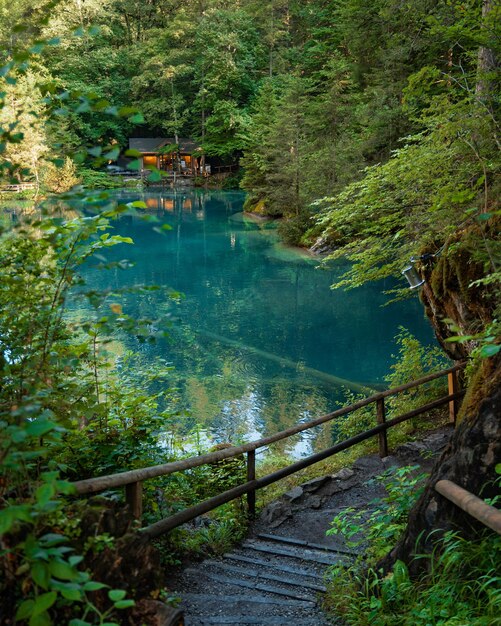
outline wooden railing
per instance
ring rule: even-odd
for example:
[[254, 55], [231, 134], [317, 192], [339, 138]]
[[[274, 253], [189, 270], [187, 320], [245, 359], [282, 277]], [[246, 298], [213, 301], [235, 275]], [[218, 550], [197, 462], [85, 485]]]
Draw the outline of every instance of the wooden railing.
[[[164, 533], [245, 494], [247, 497], [249, 516], [255, 515], [256, 490], [267, 486], [363, 441], [377, 436], [379, 441], [379, 452], [382, 457], [388, 456], [387, 430], [396, 425], [409, 420], [441, 406], [449, 404], [449, 420], [455, 422], [460, 398], [464, 395], [464, 391], [460, 390], [457, 373], [464, 368], [464, 364], [459, 364], [446, 370], [432, 374], [390, 390], [384, 391], [306, 423], [297, 425], [268, 437], [239, 446], [234, 446], [207, 454], [155, 466], [83, 480], [73, 483], [77, 493], [83, 495], [124, 486], [126, 490], [126, 499], [135, 518], [140, 520], [142, 516], [142, 485], [143, 481], [240, 456], [247, 454], [247, 482], [140, 530], [152, 538]], [[256, 478], [256, 450], [346, 415], [371, 404], [376, 404], [377, 425], [369, 429], [320, 452], [314, 454], [264, 477]], [[385, 399], [412, 388], [418, 387], [445, 376], [448, 378], [448, 395], [444, 396], [390, 420], [386, 420]]]
[[22, 183], [9, 184], [5, 184], [0, 186], [0, 191], [17, 192], [29, 190], [35, 190], [37, 186], [35, 182], [20, 182]]
[[501, 535], [501, 511], [488, 504], [473, 494], [449, 480], [439, 480], [435, 486], [435, 490], [464, 511], [485, 525]]

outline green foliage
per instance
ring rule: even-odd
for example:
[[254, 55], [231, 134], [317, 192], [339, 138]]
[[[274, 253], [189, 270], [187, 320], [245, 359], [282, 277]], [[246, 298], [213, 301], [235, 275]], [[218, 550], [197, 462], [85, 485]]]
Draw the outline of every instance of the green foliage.
[[[390, 388], [400, 386], [427, 375], [450, 367], [450, 363], [439, 346], [431, 348], [423, 346], [411, 333], [404, 328], [400, 328], [400, 332], [396, 338], [398, 349], [398, 355], [392, 355], [397, 359], [391, 367], [392, 372], [385, 378]], [[389, 399], [388, 403], [389, 411], [394, 416], [421, 406], [447, 393], [446, 384], [443, 379], [438, 379], [417, 388], [412, 388]]]
[[[6, 620], [40, 626], [66, 622], [77, 624], [115, 624], [116, 612], [134, 605], [123, 590], [110, 590], [107, 602], [95, 602], [94, 593], [107, 586], [97, 581], [82, 567], [83, 556], [76, 553], [71, 541], [60, 529], [65, 526], [66, 497], [74, 491], [62, 476], [68, 470], [58, 459], [67, 437], [87, 421], [99, 421], [103, 407], [98, 378], [108, 365], [97, 353], [97, 334], [119, 328], [130, 328], [147, 339], [149, 322], [144, 325], [124, 314], [118, 305], [111, 306], [111, 315], [98, 317], [96, 322], [68, 320], [65, 308], [71, 294], [78, 291], [96, 311], [109, 295], [86, 292], [78, 269], [93, 256], [119, 243], [132, 243], [130, 238], [109, 235], [110, 218], [134, 208], [116, 205], [106, 193], [91, 197], [76, 191], [47, 201], [35, 212], [24, 212], [16, 222], [3, 222], [0, 234], [0, 378], [0, 527], [2, 534], [0, 564], [5, 574], [0, 583], [0, 603]], [[26, 174], [24, 164], [16, 161], [20, 154], [5, 149], [1, 166], [9, 175]], [[90, 110], [100, 106], [95, 101], [59, 94], [55, 98], [69, 109], [79, 109], [84, 102]], [[80, 161], [98, 162], [109, 157], [108, 147], [80, 149]], [[22, 57], [3, 68], [3, 75], [17, 86], [17, 72], [26, 59]], [[16, 120], [0, 132], [0, 142], [7, 148], [17, 141], [11, 132], [20, 121]], [[53, 159], [53, 165], [69, 169], [68, 161]], [[35, 111], [32, 122], [36, 129], [40, 121]], [[64, 520], [60, 527], [54, 525], [55, 517]], [[83, 207], [89, 212], [85, 215], [79, 210]], [[137, 446], [137, 439], [129, 444]]]
[[112, 176], [105, 172], [86, 168], [79, 168], [78, 173], [79, 177], [83, 186], [88, 189], [117, 189], [125, 187], [124, 186], [123, 176]]
[[478, 541], [472, 542], [460, 537], [456, 532], [448, 531], [438, 543], [436, 551], [430, 558], [432, 571], [417, 582], [410, 579], [406, 565], [400, 561], [396, 562], [391, 573], [382, 579], [371, 569], [365, 575], [359, 572], [342, 572], [346, 582], [337, 582], [335, 592], [328, 598], [350, 626], [427, 626], [431, 624], [446, 626], [465, 624], [484, 626], [499, 623], [498, 615], [501, 603], [500, 580], [496, 565], [501, 547], [498, 537], [487, 533]]
[[381, 500], [372, 504], [378, 504], [374, 511], [367, 514], [367, 510], [361, 509], [348, 508], [334, 518], [331, 524], [332, 528], [327, 531], [328, 535], [340, 534], [347, 538], [351, 546], [365, 545], [366, 549], [365, 555], [372, 560], [376, 560], [384, 556], [390, 546], [394, 545], [405, 527], [409, 511], [417, 500], [422, 490], [426, 476], [422, 474], [417, 474], [418, 466], [411, 466], [400, 468], [391, 468], [376, 479], [383, 483], [388, 495]]
[[377, 561], [393, 547], [403, 529], [408, 511], [419, 494], [419, 487], [423, 477], [416, 476], [411, 467], [392, 471], [389, 477], [389, 494], [369, 516], [349, 508], [336, 517], [328, 534], [340, 533], [359, 540], [353, 544], [366, 546], [367, 561], [360, 560], [346, 570], [342, 565], [332, 568], [329, 575], [331, 580], [326, 603], [337, 614], [341, 613], [350, 626], [415, 626], [465, 624], [488, 625], [497, 623], [501, 604], [500, 581], [497, 565], [501, 549], [501, 541], [497, 535], [486, 531], [478, 541], [468, 541], [452, 531], [446, 532], [437, 543], [433, 554], [415, 556], [429, 561], [428, 573], [418, 580], [411, 580], [406, 565], [401, 561], [396, 562], [392, 571], [383, 578], [375, 568]]

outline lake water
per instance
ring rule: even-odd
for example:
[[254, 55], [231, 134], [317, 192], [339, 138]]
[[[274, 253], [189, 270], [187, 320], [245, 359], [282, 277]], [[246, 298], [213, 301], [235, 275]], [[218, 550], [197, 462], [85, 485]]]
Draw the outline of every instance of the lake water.
[[[152, 316], [167, 311], [171, 316], [170, 339], [140, 346], [131, 339], [120, 338], [128, 347], [141, 350], [147, 360], [158, 354], [174, 365], [173, 385], [179, 389], [182, 405], [192, 413], [185, 421], [191, 428], [196, 422], [204, 438], [214, 442], [236, 442], [258, 438], [326, 413], [347, 402], [344, 387], [368, 395], [383, 384], [397, 349], [394, 338], [402, 325], [426, 344], [434, 344], [433, 334], [417, 298], [383, 307], [387, 299], [382, 290], [396, 286], [398, 278], [349, 291], [333, 290], [329, 288], [343, 271], [343, 263], [329, 269], [318, 269], [319, 260], [281, 244], [273, 227], [247, 218], [242, 212], [244, 194], [237, 192], [211, 192], [190, 190], [126, 193], [120, 200], [147, 202], [147, 213], [160, 221], [152, 224], [128, 215], [116, 222], [113, 233], [133, 237], [134, 246], [119, 246], [110, 252], [114, 259], [128, 258], [135, 266], [127, 271], [88, 272], [89, 284], [113, 289], [141, 283], [167, 286], [185, 295], [177, 304], [169, 303], [163, 292], [149, 292], [127, 300], [130, 314]], [[312, 448], [312, 440], [302, 438], [289, 451], [298, 456]], [[173, 228], [164, 235], [154, 230], [165, 223]]]

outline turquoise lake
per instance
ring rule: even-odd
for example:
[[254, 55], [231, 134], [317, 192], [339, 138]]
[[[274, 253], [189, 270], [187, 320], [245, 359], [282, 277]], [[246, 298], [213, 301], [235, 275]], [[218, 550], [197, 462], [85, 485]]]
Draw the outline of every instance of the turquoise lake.
[[[172, 385], [179, 390], [181, 406], [191, 413], [186, 418], [187, 428], [197, 424], [202, 439], [217, 443], [259, 438], [331, 411], [347, 401], [342, 382], [355, 393], [360, 385], [374, 389], [381, 388], [398, 351], [394, 338], [402, 325], [426, 344], [435, 345], [434, 337], [417, 297], [383, 307], [388, 298], [382, 292], [397, 285], [400, 277], [348, 291], [330, 289], [344, 269], [342, 263], [328, 269], [318, 269], [319, 259], [281, 244], [271, 225], [251, 220], [242, 213], [244, 194], [237, 192], [210, 192], [194, 190], [126, 192], [120, 195], [121, 202], [144, 201], [148, 207], [144, 212], [159, 219], [155, 224], [127, 214], [115, 223], [113, 233], [132, 237], [134, 245], [121, 245], [111, 250], [110, 258], [130, 260], [135, 265], [126, 271], [96, 272], [89, 270], [86, 278], [92, 287], [117, 289], [143, 283], [169, 287], [184, 294], [177, 304], [170, 302], [162, 290], [126, 297], [127, 312], [140, 316], [170, 315], [170, 337], [153, 344], [138, 344], [133, 338], [119, 338], [125, 347], [143, 352], [145, 362], [159, 355], [174, 365]], [[302, 438], [287, 451], [299, 456], [311, 449], [312, 441]], [[153, 229], [167, 223], [172, 228], [163, 235]]]

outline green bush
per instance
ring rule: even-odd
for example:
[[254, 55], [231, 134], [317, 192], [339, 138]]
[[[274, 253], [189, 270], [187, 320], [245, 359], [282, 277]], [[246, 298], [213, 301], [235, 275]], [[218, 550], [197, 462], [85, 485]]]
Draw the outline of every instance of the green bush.
[[77, 174], [81, 180], [83, 186], [88, 189], [113, 189], [122, 188], [125, 186], [124, 181], [122, 176], [110, 176], [107, 172], [85, 168], [79, 168]]
[[341, 533], [352, 540], [352, 545], [364, 545], [364, 556], [348, 567], [337, 565], [330, 569], [326, 605], [329, 611], [342, 615], [348, 626], [493, 626], [501, 624], [501, 578], [498, 567], [501, 550], [501, 537], [487, 530], [480, 540], [468, 541], [452, 530], [443, 534], [431, 555], [416, 555], [415, 559], [426, 559], [430, 561], [427, 574], [418, 580], [411, 580], [405, 563], [397, 561], [390, 573], [384, 576], [376, 568], [378, 560], [393, 548], [406, 524], [408, 512], [419, 495], [424, 476], [415, 475], [415, 468], [400, 468], [386, 473], [381, 479], [387, 481], [388, 497], [382, 499], [371, 514], [349, 508], [335, 518], [328, 534]]

